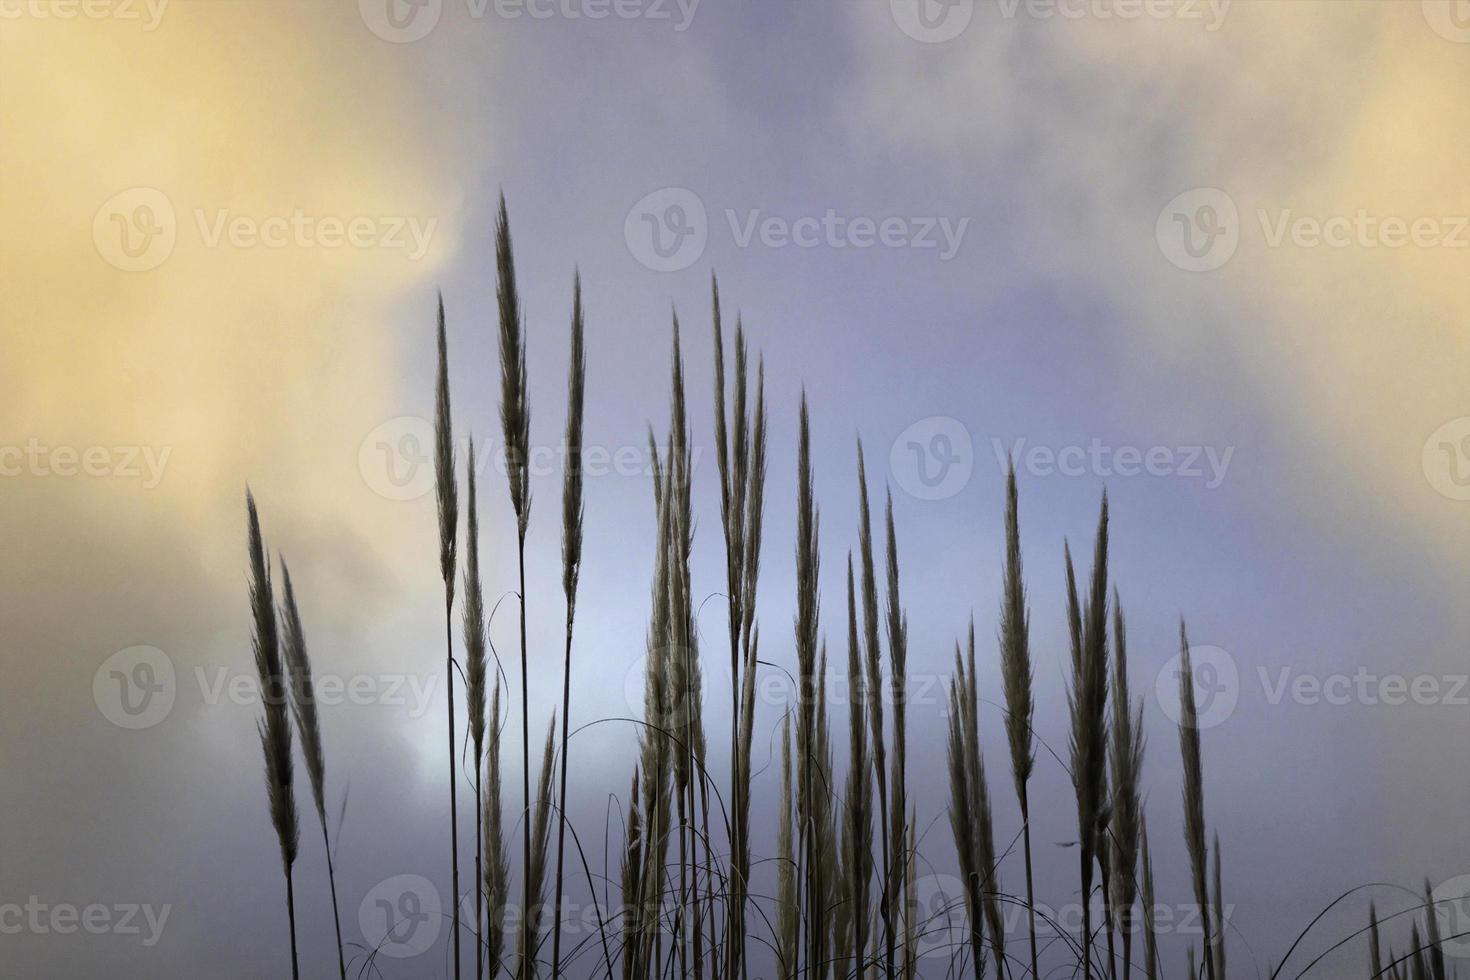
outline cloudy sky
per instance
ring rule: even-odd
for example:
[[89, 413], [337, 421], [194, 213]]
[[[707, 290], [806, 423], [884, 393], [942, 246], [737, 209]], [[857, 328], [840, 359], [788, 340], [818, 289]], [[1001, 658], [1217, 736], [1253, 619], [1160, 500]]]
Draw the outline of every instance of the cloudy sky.
[[[1114, 572], [1129, 619], [1134, 688], [1146, 699], [1148, 808], [1163, 904], [1190, 902], [1180, 825], [1178, 752], [1167, 695], [1181, 614], [1208, 670], [1204, 761], [1209, 822], [1221, 837], [1234, 969], [1268, 971], [1319, 908], [1360, 883], [1418, 887], [1470, 874], [1470, 662], [1466, 567], [1470, 509], [1470, 12], [1464, 0], [1238, 2], [1223, 0], [864, 0], [746, 4], [688, 0], [112, 0], [0, 0], [0, 387], [2, 656], [0, 954], [16, 977], [257, 978], [286, 970], [282, 883], [261, 781], [245, 580], [244, 488], [257, 494], [270, 545], [290, 559], [319, 674], [341, 685], [324, 718], [330, 792], [347, 800], [337, 859], [347, 942], [381, 939], [381, 902], [413, 896], [448, 908], [442, 625], [426, 421], [432, 413], [432, 311], [439, 290], [448, 312], [456, 428], [483, 450], [483, 546], [494, 599], [513, 589], [514, 539], [497, 447], [492, 231], [497, 194], [507, 195], [525, 300], [537, 469], [528, 556], [532, 728], [543, 727], [560, 689], [558, 499], [571, 277], [580, 268], [588, 313], [588, 443], [593, 446], [572, 723], [636, 715], [653, 546], [646, 429], [665, 420], [672, 310], [683, 322], [697, 458], [695, 576], [704, 638], [718, 646], [724, 619], [710, 386], [710, 275], [765, 357], [772, 455], [760, 616], [766, 658], [791, 667], [796, 401], [812, 399], [827, 631], [841, 647], [842, 565], [856, 538], [856, 439], [893, 493], [916, 684], [934, 689], [972, 612], [980, 625], [982, 697], [1000, 698], [992, 639], [998, 606], [1003, 458], [1017, 457], [1038, 682], [1038, 735], [1065, 754], [1063, 540], [1087, 541], [1105, 487], [1113, 504]], [[597, 865], [632, 768], [636, 729], [608, 720], [572, 739], [573, 819]], [[1040, 898], [1055, 910], [1078, 902], [1067, 774], [1044, 750], [1033, 794]], [[940, 890], [951, 858], [940, 769], [942, 701], [932, 694], [910, 717], [926, 888]], [[304, 976], [335, 976], [320, 842], [308, 820], [297, 878]], [[982, 711], [1002, 841], [1017, 833], [998, 708]], [[446, 977], [445, 930], [434, 923], [419, 955], [380, 961], [384, 977]], [[789, 695], [774, 669], [756, 723], [764, 762]], [[1362, 924], [1367, 901], [1355, 899], [1307, 942], [1314, 955]], [[512, 599], [490, 625], [499, 650], [518, 642]], [[778, 782], [763, 771], [756, 798], [766, 832]], [[714, 732], [729, 678], [710, 665]], [[1179, 928], [1162, 940], [1173, 970], [1191, 937]], [[1360, 943], [1323, 968], [1363, 963]], [[1412, 901], [1385, 886], [1380, 908]]]

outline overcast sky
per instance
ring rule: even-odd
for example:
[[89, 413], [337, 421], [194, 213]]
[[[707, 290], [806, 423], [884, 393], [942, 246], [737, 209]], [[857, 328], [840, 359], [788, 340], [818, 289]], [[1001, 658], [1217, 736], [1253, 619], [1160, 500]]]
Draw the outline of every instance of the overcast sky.
[[[1204, 667], [1207, 820], [1221, 838], [1233, 971], [1269, 971], [1316, 912], [1355, 884], [1435, 885], [1470, 873], [1470, 627], [1465, 560], [1470, 530], [1470, 12], [1453, 2], [1018, 0], [787, 2], [419, 0], [0, 2], [0, 383], [7, 407], [0, 422], [0, 649], [7, 676], [0, 713], [0, 958], [15, 977], [259, 978], [287, 970], [282, 880], [261, 779], [245, 578], [244, 487], [255, 490], [270, 545], [290, 560], [318, 673], [341, 686], [323, 717], [332, 805], [348, 795], [337, 860], [347, 942], [381, 939], [381, 900], [449, 904], [442, 617], [429, 446], [434, 295], [445, 296], [457, 433], [482, 449], [483, 546], [492, 604], [514, 588], [514, 535], [498, 446], [492, 233], [497, 193], [507, 195], [527, 318], [536, 473], [528, 557], [533, 741], [560, 694], [559, 459], [573, 268], [583, 275], [589, 366], [587, 533], [573, 689], [573, 725], [638, 715], [654, 525], [645, 433], [666, 424], [671, 311], [683, 324], [695, 449], [695, 585], [706, 647], [720, 650], [725, 612], [712, 425], [710, 276], [765, 358], [772, 452], [760, 608], [764, 658], [792, 669], [795, 415], [803, 385], [811, 401], [822, 526], [824, 632], [844, 657], [843, 566], [857, 532], [856, 439], [865, 441], [874, 493], [892, 488], [916, 690], [910, 741], [927, 902], [950, 881], [939, 687], [971, 613], [980, 636], [982, 725], [1002, 842], [1019, 831], [1004, 748], [995, 646], [1004, 457], [1018, 460], [1042, 740], [1065, 756], [1063, 540], [1085, 555], [1103, 489], [1113, 505], [1114, 575], [1128, 616], [1134, 692], [1145, 699], [1147, 807], [1163, 905], [1189, 904], [1170, 697], [1180, 615]], [[636, 728], [608, 720], [573, 738], [571, 815], [597, 873], [631, 775]], [[1033, 796], [1039, 900], [1060, 911], [1076, 900], [1074, 803], [1062, 765], [1043, 749]], [[335, 976], [322, 850], [303, 777], [303, 846], [296, 879], [304, 977]], [[446, 929], [434, 923], [419, 955], [379, 961], [387, 978], [446, 977]], [[757, 718], [758, 763], [769, 762], [790, 690], [771, 668]], [[1305, 944], [1316, 954], [1366, 922], [1366, 899], [1351, 901]], [[758, 851], [772, 853], [777, 769], [757, 777]], [[725, 731], [729, 668], [709, 664], [711, 731]], [[503, 653], [517, 644], [513, 598], [499, 606], [490, 634]], [[1167, 966], [1182, 972], [1187, 927], [1163, 937]], [[1323, 969], [1360, 969], [1367, 954], [1359, 942]], [[1022, 889], [1014, 852], [1000, 869], [1007, 890]], [[506, 753], [508, 788], [520, 784], [519, 751]], [[1380, 909], [1413, 901], [1385, 887]]]

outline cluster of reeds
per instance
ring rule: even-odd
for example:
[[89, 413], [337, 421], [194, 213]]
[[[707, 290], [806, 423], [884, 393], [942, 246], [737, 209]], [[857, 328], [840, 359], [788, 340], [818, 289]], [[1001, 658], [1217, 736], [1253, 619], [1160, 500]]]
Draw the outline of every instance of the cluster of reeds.
[[[504, 813], [502, 677], [491, 666], [481, 568], [477, 466], [472, 441], [466, 462], [464, 549], [449, 381], [448, 333], [442, 297], [436, 318], [435, 453], [440, 572], [445, 600], [450, 779], [451, 959], [458, 979], [462, 937], [475, 943], [475, 978], [559, 976], [579, 961], [582, 974], [639, 979], [749, 980], [752, 942], [770, 950], [778, 978], [907, 980], [919, 974], [919, 944], [934, 924], [918, 920], [919, 808], [907, 790], [908, 625], [901, 593], [898, 535], [891, 491], [884, 494], [882, 556], [875, 542], [870, 483], [861, 439], [855, 453], [859, 515], [846, 565], [847, 772], [837, 779], [820, 588], [821, 534], [808, 401], [803, 391], [798, 407], [794, 625], [789, 656], [798, 695], [782, 720], [773, 896], [753, 889], [752, 766], [757, 673], [781, 665], [761, 660], [757, 605], [767, 471], [767, 414], [762, 363], [752, 372], [743, 323], [736, 322], [730, 378], [718, 283], [712, 283], [715, 427], [731, 685], [728, 789], [723, 798], [710, 772], [696, 594], [692, 579], [694, 459], [679, 322], [673, 320], [668, 431], [661, 440], [649, 430], [655, 524], [642, 717], [619, 851], [621, 908], [602, 908], [584, 855], [585, 888], [594, 895], [598, 932], [563, 949], [566, 890], [577, 876], [566, 864], [574, 635], [584, 522], [582, 455], [586, 362], [582, 283], [574, 276], [561, 537], [565, 621], [560, 708], [547, 727], [534, 795], [529, 712], [531, 678], [553, 673], [550, 656], [532, 656], [526, 624], [526, 543], [531, 501], [526, 332], [504, 199], [495, 226], [501, 419], [510, 505], [517, 528], [522, 804], [518, 819]], [[1126, 622], [1117, 590], [1109, 587], [1109, 511], [1103, 495], [1087, 592], [1080, 594], [1069, 546], [1063, 549], [1070, 658], [1068, 768], [1075, 795], [1082, 929], [1066, 946], [1082, 977], [1163, 977], [1155, 919], [1154, 867], [1144, 812], [1142, 705], [1130, 695]], [[1010, 772], [1021, 824], [1025, 898], [1003, 892], [995, 813], [980, 734], [981, 679], [973, 615], [963, 645], [956, 642], [947, 721], [948, 821], [963, 890], [964, 936], [952, 946], [975, 978], [1041, 977], [1032, 853], [1035, 691], [1016, 475], [1012, 465], [1005, 484], [1002, 592], [996, 634]], [[289, 572], [281, 561], [284, 596], [278, 610], [254, 499], [247, 500], [254, 657], [265, 697], [259, 728], [272, 817], [286, 876], [293, 976], [297, 969], [293, 867], [299, 838], [293, 788], [293, 728], [299, 734], [327, 856], [341, 978], [347, 977], [325, 791], [325, 757], [304, 630]], [[1207, 847], [1201, 740], [1189, 643], [1181, 622], [1178, 735], [1183, 765], [1184, 843], [1203, 941], [1189, 952], [1188, 976], [1225, 980], [1226, 948], [1218, 836]], [[1376, 909], [1369, 926], [1373, 977], [1445, 980], [1442, 940], [1431, 911], [1406, 956], [1382, 958]], [[474, 923], [461, 924], [458, 781], [467, 774], [475, 793]], [[472, 759], [465, 775], [457, 761], [454, 610], [460, 580], [463, 699]], [[1026, 909], [1027, 955], [1013, 953], [1002, 913], [1009, 902]], [[521, 860], [512, 863], [506, 824], [521, 823]], [[520, 907], [511, 906], [510, 879], [520, 869]], [[1140, 936], [1142, 967], [1134, 967], [1134, 935]]]

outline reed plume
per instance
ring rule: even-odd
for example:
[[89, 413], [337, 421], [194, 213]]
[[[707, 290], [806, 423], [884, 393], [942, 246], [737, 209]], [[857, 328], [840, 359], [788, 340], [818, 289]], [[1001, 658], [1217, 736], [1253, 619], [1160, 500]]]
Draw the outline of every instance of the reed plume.
[[703, 977], [702, 918], [699, 912], [697, 874], [690, 878], [690, 862], [697, 844], [696, 819], [698, 774], [702, 771], [705, 742], [701, 710], [702, 682], [693, 617], [693, 601], [689, 562], [692, 548], [692, 474], [679, 321], [674, 315], [671, 366], [671, 415], [667, 462], [664, 471], [662, 495], [668, 502], [670, 525], [669, 545], [674, 549], [667, 564], [668, 619], [664, 647], [667, 658], [671, 712], [667, 723], [679, 746], [672, 757], [680, 855], [679, 908], [676, 917], [676, 932], [681, 968], [688, 976], [692, 947], [694, 980]]
[[822, 893], [821, 870], [817, 856], [815, 796], [819, 791], [815, 784], [816, 728], [815, 713], [819, 615], [819, 516], [814, 493], [810, 453], [810, 426], [807, 399], [803, 390], [799, 411], [796, 568], [797, 610], [794, 625], [798, 672], [797, 752], [800, 763], [796, 803], [800, 838], [804, 845], [802, 859], [805, 875], [807, 938], [807, 971], [814, 974], [825, 958], [820, 897]]
[[277, 838], [287, 887], [287, 906], [293, 979], [299, 977], [292, 870], [299, 846], [299, 826], [293, 788], [292, 732], [289, 714], [285, 672], [280, 645], [270, 568], [253, 495], [247, 489], [248, 544], [251, 567], [249, 594], [253, 623], [253, 653], [262, 698], [263, 714], [257, 721], [257, 731], [264, 759], [270, 815]]
[[888, 781], [884, 725], [878, 603], [870, 508], [863, 447], [860, 438], [857, 445], [860, 516], [859, 547], [861, 562], [867, 698], [873, 764], [878, 790], [879, 836], [882, 862], [881, 885], [879, 892], [879, 910], [884, 929], [885, 973], [888, 980], [893, 980], [895, 963], [895, 937], [892, 903], [894, 888], [893, 854], [891, 848]]
[[557, 719], [553, 714], [548, 730], [543, 752], [534, 817], [527, 815], [527, 823], [533, 823], [531, 861], [522, 869], [525, 880], [525, 890], [530, 899], [523, 911], [522, 945], [518, 950], [519, 967], [517, 975], [522, 980], [535, 980], [538, 964], [537, 956], [541, 940], [541, 924], [545, 911], [544, 901], [549, 853], [551, 814], [554, 804], [551, 793], [555, 762]]
[[1218, 980], [1223, 980], [1226, 976], [1226, 962], [1224, 904], [1222, 890], [1221, 855], [1218, 833], [1214, 833], [1212, 855], [1213, 863], [1213, 909], [1216, 915], [1212, 952], [1215, 974]]
[[965, 730], [968, 722], [964, 697], [964, 669], [957, 644], [955, 654], [955, 677], [950, 683], [947, 752], [950, 791], [949, 818], [964, 890], [974, 979], [979, 980], [985, 972], [986, 958], [983, 942], [983, 919], [979, 902], [979, 883], [981, 875], [976, 863], [975, 820], [971, 810], [972, 798], [969, 785], [970, 774], [967, 755]]
[[1413, 980], [1430, 980], [1430, 973], [1427, 961], [1425, 957], [1417, 922], [1411, 927], [1411, 941], [1412, 955], [1410, 961], [1410, 974]]
[[[906, 782], [907, 620], [901, 604], [898, 559], [892, 497], [891, 490], [886, 493], [885, 522], [887, 553], [887, 602], [886, 621], [889, 643], [890, 667], [890, 695], [893, 707], [893, 747], [890, 798], [891, 811], [889, 832], [892, 840], [891, 849], [896, 862], [905, 850], [905, 817], [907, 810]], [[898, 901], [898, 882], [894, 879], [889, 906]]]
[[1010, 460], [1007, 477], [1005, 523], [1006, 548], [1000, 632], [1001, 673], [1007, 711], [1005, 719], [1013, 781], [1021, 812], [1027, 896], [1028, 929], [1032, 977], [1039, 976], [1035, 921], [1035, 900], [1033, 876], [1029, 797], [1029, 782], [1034, 768], [1035, 754], [1033, 723], [1034, 715], [1033, 683], [1034, 677], [1029, 648], [1029, 611], [1026, 598], [1019, 533], [1018, 496], [1014, 462]]
[[563, 489], [563, 530], [562, 534], [563, 588], [566, 605], [566, 625], [562, 710], [562, 739], [560, 754], [558, 825], [553, 913], [552, 972], [553, 980], [560, 975], [567, 795], [571, 660], [576, 599], [582, 553], [584, 512], [582, 451], [586, 364], [580, 273], [574, 275], [570, 362], [568, 374], [568, 407], [565, 436], [566, 460]]
[[1005, 977], [1004, 925], [999, 896], [998, 867], [994, 841], [992, 809], [978, 729], [978, 684], [976, 670], [974, 622], [970, 624], [966, 655], [962, 659], [958, 643], [955, 650], [955, 675], [951, 683], [948, 756], [950, 776], [950, 820], [965, 891], [975, 980], [983, 974], [985, 960], [983, 933], [988, 929], [996, 957], [996, 979], [1001, 980]]
[[[520, 637], [523, 804], [522, 869], [530, 867], [532, 851], [528, 676], [529, 672], [525, 580], [525, 543], [531, 500], [529, 481], [529, 415], [523, 317], [518, 292], [507, 207], [502, 193], [496, 227], [497, 288], [501, 382], [500, 416], [505, 447], [508, 488], [517, 524]], [[522, 913], [519, 949], [529, 948], [529, 917]], [[530, 908], [530, 878], [524, 878], [522, 909]]]
[[1145, 962], [1144, 973], [1147, 980], [1159, 980], [1159, 967], [1155, 913], [1155, 893], [1153, 869], [1149, 847], [1146, 819], [1140, 817], [1140, 834], [1142, 877], [1142, 919]]
[[811, 803], [817, 877], [815, 900], [818, 916], [812, 927], [819, 934], [820, 951], [814, 968], [808, 971], [808, 976], [817, 980], [828, 976], [839, 958], [841, 932], [836, 912], [841, 903], [841, 887], [838, 877], [838, 830], [834, 815], [833, 763], [827, 688], [828, 665], [826, 644], [824, 640], [818, 660], [815, 721], [814, 772]]
[[1083, 974], [1090, 980], [1092, 973], [1091, 950], [1091, 899], [1095, 860], [1100, 857], [1101, 832], [1108, 818], [1105, 782], [1108, 688], [1106, 627], [1108, 531], [1108, 504], [1104, 493], [1096, 538], [1092, 574], [1085, 611], [1079, 605], [1069, 549], [1065, 554], [1067, 574], [1069, 625], [1072, 642], [1073, 677], [1068, 696], [1071, 713], [1070, 745], [1072, 776], [1077, 803], [1083, 924]]
[[505, 949], [505, 919], [509, 903], [509, 861], [503, 823], [501, 759], [501, 739], [503, 728], [500, 684], [494, 683], [487, 733], [487, 768], [483, 796], [484, 826], [482, 840], [484, 863], [480, 885], [485, 897], [483, 946], [489, 975], [494, 978], [501, 968]]
[[872, 835], [871, 778], [865, 703], [868, 697], [863, 670], [862, 651], [857, 618], [852, 555], [849, 551], [847, 565], [848, 663], [849, 713], [849, 768], [845, 790], [841, 879], [844, 886], [844, 917], [850, 937], [847, 944], [858, 980], [866, 976], [867, 925], [869, 916]]
[[657, 939], [662, 905], [664, 863], [668, 841], [673, 757], [672, 720], [675, 711], [672, 700], [668, 638], [670, 634], [671, 606], [669, 565], [673, 550], [673, 495], [669, 488], [668, 468], [655, 455], [655, 501], [658, 514], [658, 533], [652, 589], [652, 608], [646, 640], [645, 696], [645, 722], [640, 736], [641, 806], [641, 860], [637, 896], [632, 913], [638, 918], [634, 928], [635, 947], [624, 955], [633, 957], [632, 975], [638, 977], [660, 973]]
[[291, 708], [301, 740], [303, 753], [311, 783], [314, 804], [321, 828], [327, 865], [339, 964], [339, 978], [345, 980], [345, 962], [341, 935], [340, 916], [335, 880], [334, 861], [325, 808], [325, 760], [314, 688], [313, 672], [288, 567], [283, 556], [281, 562], [284, 599], [280, 613], [284, 629], [284, 651], [291, 682]]
[[731, 811], [729, 823], [730, 867], [724, 968], [727, 976], [734, 977], [741, 970], [745, 939], [744, 915], [749, 873], [749, 795], [748, 790], [750, 745], [742, 730], [746, 709], [743, 697], [748, 675], [755, 671], [753, 635], [755, 598], [759, 567], [766, 449], [763, 365], [758, 366], [754, 411], [748, 410], [748, 353], [742, 325], [737, 318], [734, 347], [733, 405], [728, 406], [722, 317], [718, 281], [711, 276], [714, 347], [715, 430], [720, 483], [721, 521], [726, 553], [727, 612], [731, 673]]
[[1126, 625], [1119, 597], [1115, 588], [1113, 610], [1113, 675], [1112, 740], [1109, 758], [1112, 796], [1112, 815], [1105, 843], [1111, 852], [1111, 904], [1116, 914], [1123, 947], [1123, 977], [1131, 977], [1132, 955], [1133, 914], [1138, 882], [1136, 871], [1142, 816], [1140, 785], [1144, 749], [1142, 724], [1143, 704], [1141, 698], [1135, 706], [1130, 699], [1127, 664]]
[[1185, 624], [1180, 620], [1180, 663], [1179, 674], [1180, 714], [1178, 726], [1184, 774], [1183, 801], [1186, 844], [1195, 898], [1200, 910], [1203, 930], [1204, 968], [1209, 980], [1216, 980], [1214, 961], [1208, 950], [1212, 950], [1211, 933], [1212, 917], [1206, 880], [1207, 852], [1205, 830], [1200, 736], [1191, 657]]
[[454, 971], [457, 980], [460, 975], [459, 940], [459, 877], [457, 815], [457, 783], [454, 682], [455, 671], [452, 646], [452, 610], [454, 601], [458, 521], [458, 503], [447, 360], [447, 345], [444, 306], [442, 295], [438, 299], [435, 434], [436, 497], [439, 528], [441, 575], [444, 583], [446, 638], [446, 682], [448, 713], [448, 740], [453, 910], [452, 938]]
[[1426, 878], [1424, 884], [1426, 923], [1426, 959], [1431, 980], [1446, 980], [1446, 962], [1438, 922], [1437, 906], [1433, 894], [1432, 883]]
[[623, 980], [633, 980], [638, 964], [637, 952], [641, 942], [639, 930], [642, 921], [639, 909], [642, 874], [642, 840], [639, 769], [635, 766], [632, 778], [626, 818], [625, 840], [621, 868], [621, 889], [624, 914], [623, 925]]
[[801, 913], [799, 907], [796, 858], [793, 828], [793, 806], [791, 726], [789, 713], [785, 718], [782, 731], [782, 786], [777, 846], [778, 874], [777, 899], [777, 954], [779, 975], [786, 980], [794, 980], [798, 975], [800, 928]]
[[482, 780], [486, 717], [487, 647], [479, 550], [479, 529], [477, 513], [477, 473], [473, 437], [470, 438], [467, 454], [467, 511], [462, 630], [465, 649], [465, 687], [473, 756], [476, 808], [475, 901], [476, 979], [483, 976], [485, 956], [484, 921], [484, 889], [477, 884], [484, 879], [484, 813]]

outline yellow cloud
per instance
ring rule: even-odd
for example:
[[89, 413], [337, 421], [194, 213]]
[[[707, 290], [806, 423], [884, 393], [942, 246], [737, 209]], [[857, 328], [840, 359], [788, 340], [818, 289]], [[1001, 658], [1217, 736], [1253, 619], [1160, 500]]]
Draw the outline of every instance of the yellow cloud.
[[[434, 278], [456, 249], [458, 185], [431, 147], [434, 120], [416, 111], [408, 59], [327, 4], [172, 3], [154, 30], [114, 18], [61, 20], [18, 5], [0, 24], [1, 211], [8, 232], [0, 241], [4, 287], [0, 376], [7, 397], [6, 446], [141, 447], [168, 454], [164, 478], [144, 494], [140, 481], [111, 477], [71, 481], [67, 497], [99, 520], [127, 521], [143, 507], [194, 527], [216, 571], [236, 575], [243, 486], [250, 480], [274, 513], [317, 535], [352, 537], [367, 530], [380, 550], [419, 528], [423, 511], [374, 496], [358, 471], [358, 443], [375, 425], [404, 409], [394, 393], [405, 375], [400, 323], [412, 323], [428, 349]], [[40, 479], [28, 471], [6, 482], [39, 506], [60, 501], [54, 480]]]

